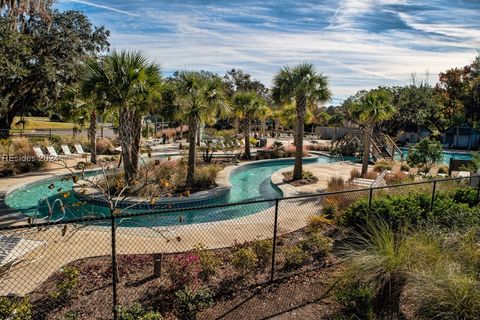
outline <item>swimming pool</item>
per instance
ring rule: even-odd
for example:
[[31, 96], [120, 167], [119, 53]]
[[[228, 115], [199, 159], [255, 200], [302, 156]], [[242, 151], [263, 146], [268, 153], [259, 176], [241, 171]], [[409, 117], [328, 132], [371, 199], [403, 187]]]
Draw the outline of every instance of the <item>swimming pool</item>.
[[[8, 194], [5, 201], [8, 206], [17, 210], [28, 216], [34, 216], [37, 211], [37, 217], [44, 217], [48, 215], [48, 204], [54, 206], [52, 219], [68, 220], [90, 216], [108, 216], [109, 212], [107, 207], [89, 204], [77, 206], [78, 200], [71, 192], [73, 185], [72, 180], [65, 180], [63, 176], [44, 180], [24, 186]], [[225, 198], [213, 201], [209, 204], [235, 203], [256, 200], [273, 199], [283, 196], [281, 192], [270, 180], [271, 175], [276, 171], [282, 168], [293, 165], [294, 159], [274, 159], [255, 162], [237, 167], [230, 176], [231, 189]], [[243, 217], [264, 210], [273, 205], [273, 201], [260, 203], [244, 204], [219, 208], [186, 211], [179, 213], [161, 213], [153, 215], [132, 218], [124, 224], [130, 226], [161, 226], [181, 224], [188, 224], [217, 221]], [[317, 158], [305, 158], [303, 163], [328, 163], [333, 161], [329, 156], [321, 156]], [[60, 210], [60, 201], [64, 205], [65, 213]], [[130, 212], [137, 213], [145, 212], [139, 210], [130, 210]], [[89, 175], [95, 175], [92, 171]]]
[[[469, 152], [457, 152], [445, 151], [444, 149], [443, 154], [443, 163], [447, 165], [449, 165], [450, 159], [461, 160], [471, 160], [473, 155]], [[404, 155], [405, 160], [408, 155], [408, 148], [401, 148], [402, 151]]]

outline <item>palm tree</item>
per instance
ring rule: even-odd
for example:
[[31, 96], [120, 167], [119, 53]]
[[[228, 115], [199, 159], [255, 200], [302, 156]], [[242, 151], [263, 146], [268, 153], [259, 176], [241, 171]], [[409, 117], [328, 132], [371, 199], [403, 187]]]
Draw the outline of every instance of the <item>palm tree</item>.
[[144, 54], [138, 51], [115, 51], [101, 61], [94, 61], [88, 64], [84, 80], [84, 88], [94, 92], [109, 104], [118, 110], [119, 133], [126, 184], [130, 184], [137, 174], [140, 145], [142, 114], [150, 108], [159, 97], [161, 84], [160, 66], [155, 63], [149, 63]]
[[254, 92], [239, 92], [233, 96], [232, 101], [232, 105], [236, 115], [239, 120], [240, 126], [243, 132], [245, 141], [245, 154], [247, 159], [251, 160], [250, 143], [250, 133], [252, 121], [260, 117], [264, 111], [266, 106], [264, 99]]
[[94, 93], [87, 88], [84, 88], [81, 82], [80, 86], [75, 86], [68, 89], [66, 93], [66, 98], [63, 105], [68, 111], [67, 118], [73, 121], [75, 124], [80, 126], [80, 131], [85, 125], [86, 120], [89, 120], [88, 134], [90, 141], [90, 160], [93, 164], [97, 164], [96, 141], [96, 132], [97, 114], [103, 112], [105, 109], [105, 104], [101, 101], [98, 100]]
[[186, 185], [190, 187], [194, 184], [196, 145], [196, 136], [201, 123], [208, 122], [217, 116], [225, 114], [229, 112], [229, 108], [224, 89], [224, 84], [221, 79], [216, 76], [200, 72], [190, 71], [184, 71], [178, 73], [175, 78], [176, 88], [176, 104], [179, 106], [182, 117], [188, 124], [189, 131], [188, 136], [189, 147]]
[[327, 78], [322, 74], [318, 74], [312, 64], [305, 63], [292, 67], [285, 67], [279, 71], [273, 80], [274, 84], [272, 96], [275, 101], [280, 104], [294, 103], [296, 110], [296, 130], [295, 134], [296, 150], [294, 171], [293, 176], [293, 180], [297, 180], [302, 179], [303, 134], [305, 117], [308, 106], [312, 106], [324, 103], [330, 99], [331, 94], [328, 88]]
[[353, 118], [362, 128], [364, 132], [364, 146], [361, 175], [364, 176], [368, 173], [368, 167], [370, 152], [370, 145], [375, 125], [391, 118], [394, 114], [395, 110], [392, 104], [392, 98], [390, 93], [387, 89], [379, 88], [378, 89], [374, 89], [367, 92], [361, 96], [354, 102], [350, 106], [350, 113]]

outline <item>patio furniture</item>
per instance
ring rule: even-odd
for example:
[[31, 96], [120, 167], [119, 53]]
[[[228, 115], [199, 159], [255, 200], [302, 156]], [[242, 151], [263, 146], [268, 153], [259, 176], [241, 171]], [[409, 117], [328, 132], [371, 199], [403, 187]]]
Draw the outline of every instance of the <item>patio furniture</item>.
[[69, 157], [73, 157], [77, 156], [76, 154], [72, 154], [68, 145], [61, 145], [61, 148], [65, 156]]
[[45, 155], [40, 147], [33, 147], [33, 150], [37, 158], [41, 159], [45, 158]]
[[46, 147], [49, 154], [49, 156], [51, 156], [57, 159], [63, 158], [66, 156], [62, 156], [58, 155], [54, 147], [52, 146], [48, 146]]
[[86, 153], [85, 153], [81, 144], [74, 144], [75, 150], [76, 148], [76, 153], [82, 156], [86, 156]]
[[14, 266], [23, 261], [27, 261], [27, 259], [22, 258], [36, 249], [41, 246], [45, 247], [46, 243], [45, 241], [32, 240], [15, 237], [4, 236], [0, 236], [0, 276], [5, 274], [9, 272]]

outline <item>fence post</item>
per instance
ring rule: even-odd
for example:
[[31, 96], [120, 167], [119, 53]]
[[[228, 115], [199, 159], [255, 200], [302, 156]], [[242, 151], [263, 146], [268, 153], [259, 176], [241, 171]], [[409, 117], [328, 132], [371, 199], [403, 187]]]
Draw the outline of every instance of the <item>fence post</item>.
[[271, 270], [270, 281], [272, 282], [274, 279], [275, 266], [276, 248], [277, 233], [278, 221], [278, 216], [279, 198], [275, 199], [275, 210], [274, 223], [273, 236], [272, 255]]
[[373, 188], [370, 188], [369, 195], [369, 211], [371, 211], [372, 199], [373, 192]]
[[116, 233], [115, 218], [113, 212], [111, 212], [111, 242], [112, 264], [112, 291], [113, 313], [113, 320], [117, 320], [118, 316], [117, 311], [117, 284], [118, 276], [117, 272], [116, 239]]
[[434, 202], [436, 189], [436, 182], [438, 181], [434, 180], [433, 183], [432, 193], [431, 206], [430, 211], [433, 211], [434, 206]]

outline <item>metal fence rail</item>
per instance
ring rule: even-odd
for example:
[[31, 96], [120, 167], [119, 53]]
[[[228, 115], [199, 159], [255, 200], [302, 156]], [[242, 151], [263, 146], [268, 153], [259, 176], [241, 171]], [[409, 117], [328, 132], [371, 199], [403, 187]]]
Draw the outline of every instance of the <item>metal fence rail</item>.
[[[310, 216], [321, 214], [324, 207], [333, 206], [345, 208], [361, 199], [368, 200], [370, 209], [374, 200], [384, 194], [403, 194], [415, 190], [431, 194], [430, 210], [434, 210], [435, 200], [441, 192], [468, 187], [476, 188], [476, 204], [479, 200], [480, 192], [479, 176], [464, 178], [453, 178], [411, 183], [399, 185], [305, 195], [283, 198], [152, 212], [128, 213], [106, 217], [93, 217], [71, 220], [11, 226], [0, 226], [0, 296], [27, 296], [32, 309], [32, 319], [68, 318], [77, 319], [93, 319], [118, 318], [118, 307], [130, 305], [134, 300], [146, 305], [155, 305], [162, 311], [168, 311], [170, 307], [166, 302], [174, 296], [171, 288], [180, 288], [186, 285], [198, 286], [198, 283], [189, 283], [196, 277], [209, 277], [211, 283], [228, 291], [264, 284], [297, 273], [299, 269], [288, 267], [288, 248], [296, 245]], [[256, 261], [256, 272], [247, 275], [247, 265], [242, 275], [242, 260], [235, 269], [226, 260], [232, 262], [233, 247], [240, 260], [247, 259], [237, 252], [243, 248], [242, 254], [248, 255], [248, 248], [255, 248], [263, 252]], [[208, 268], [202, 265], [202, 274], [188, 265], [202, 254], [206, 255], [212, 265], [223, 273], [221, 279], [204, 271]], [[75, 306], [90, 304], [95, 301], [87, 314], [76, 314]], [[201, 223], [191, 223], [200, 209], [208, 221]], [[309, 267], [314, 268], [322, 266], [312, 257], [302, 257], [311, 261]], [[62, 311], [60, 316], [51, 317], [49, 313]], [[216, 259], [208, 256], [208, 252], [215, 252]]]

